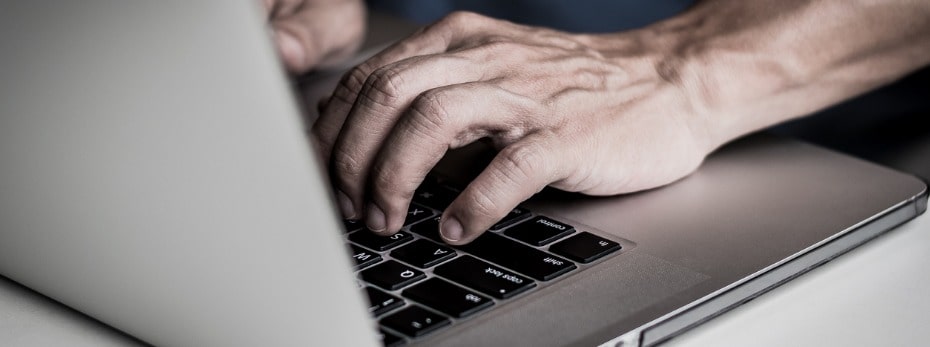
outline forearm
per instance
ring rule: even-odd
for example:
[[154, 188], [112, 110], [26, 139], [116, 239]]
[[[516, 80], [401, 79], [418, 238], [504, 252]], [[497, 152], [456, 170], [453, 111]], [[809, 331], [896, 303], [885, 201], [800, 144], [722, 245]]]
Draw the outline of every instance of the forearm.
[[694, 99], [703, 101], [696, 106], [707, 119], [707, 133], [713, 147], [745, 133], [813, 112], [893, 81], [930, 62], [930, 1], [912, 0], [884, 0], [868, 1], [834, 0], [804, 1], [792, 0], [749, 1], [733, 0], [706, 0], [680, 16], [647, 28], [648, 35], [664, 38], [672, 58], [667, 61], [695, 93]]

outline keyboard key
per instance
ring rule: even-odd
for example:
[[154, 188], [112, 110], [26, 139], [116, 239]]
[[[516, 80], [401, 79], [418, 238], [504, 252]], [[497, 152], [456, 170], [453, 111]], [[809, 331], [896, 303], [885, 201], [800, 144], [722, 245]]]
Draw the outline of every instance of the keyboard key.
[[360, 220], [354, 220], [344, 219], [343, 221], [345, 229], [344, 232], [349, 233], [364, 228], [364, 223]]
[[452, 281], [499, 299], [509, 298], [535, 286], [535, 281], [513, 272], [466, 255], [437, 267], [434, 271], [436, 274]]
[[369, 310], [375, 317], [402, 306], [405, 302], [403, 300], [395, 296], [373, 287], [366, 287], [365, 290], [370, 303]]
[[357, 243], [365, 247], [378, 251], [385, 251], [396, 247], [413, 239], [412, 235], [408, 234], [407, 232], [401, 231], [390, 236], [384, 237], [376, 234], [366, 228], [352, 233], [348, 237], [350, 241]]
[[439, 234], [439, 222], [441, 218], [440, 216], [436, 216], [436, 217], [429, 219], [414, 225], [410, 228], [411, 232], [438, 242], [444, 242], [441, 238]]
[[388, 316], [381, 320], [382, 325], [411, 337], [419, 337], [451, 323], [447, 317], [429, 311], [418, 306], [410, 306], [396, 313]]
[[404, 341], [402, 337], [396, 335], [388, 332], [382, 329], [379, 329], [380, 337], [383, 347], [395, 347], [403, 345]]
[[445, 210], [458, 195], [460, 192], [444, 185], [432, 182], [426, 181], [415, 191], [413, 199], [416, 202], [441, 211]]
[[408, 209], [404, 224], [406, 226], [407, 226], [425, 219], [433, 216], [434, 212], [430, 209], [414, 203], [411, 203], [408, 207]]
[[530, 220], [516, 225], [504, 231], [504, 234], [534, 246], [542, 246], [548, 244], [574, 232], [574, 228], [570, 225], [542, 216], [538, 216]]
[[581, 233], [551, 246], [549, 250], [555, 253], [566, 257], [572, 260], [584, 263], [588, 263], [621, 249], [620, 244], [592, 234], [588, 232], [581, 232]]
[[356, 270], [365, 268], [381, 261], [382, 257], [378, 254], [374, 252], [353, 244], [350, 244], [351, 249], [352, 253], [352, 257], [355, 262], [355, 268]]
[[529, 210], [521, 207], [517, 207], [512, 210], [502, 219], [499, 222], [492, 226], [490, 230], [499, 230], [514, 224], [530, 216]]
[[426, 268], [431, 267], [444, 261], [450, 259], [456, 255], [455, 251], [449, 247], [437, 244], [428, 240], [420, 239], [391, 252], [391, 256], [414, 266], [421, 268]]
[[538, 280], [547, 281], [555, 278], [576, 268], [572, 262], [511, 240], [492, 232], [486, 232], [472, 242], [459, 248], [483, 259], [523, 274]]
[[361, 272], [362, 279], [380, 287], [390, 290], [397, 290], [415, 282], [425, 277], [424, 273], [411, 267], [392, 260], [389, 260]]
[[416, 301], [429, 307], [454, 317], [460, 318], [465, 317], [493, 305], [492, 300], [477, 293], [457, 286], [444, 280], [437, 278], [431, 278], [403, 291], [403, 296]]

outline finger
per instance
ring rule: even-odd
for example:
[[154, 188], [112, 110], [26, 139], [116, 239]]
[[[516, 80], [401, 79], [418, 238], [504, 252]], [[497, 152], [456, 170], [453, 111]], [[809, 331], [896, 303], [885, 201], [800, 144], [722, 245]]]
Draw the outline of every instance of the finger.
[[326, 105], [321, 110], [317, 119], [311, 128], [312, 133], [319, 143], [319, 150], [325, 163], [329, 163], [330, 157], [337, 138], [346, 119], [356, 101], [358, 93], [363, 87], [366, 81], [375, 70], [381, 68], [390, 63], [410, 58], [404, 56], [408, 54], [397, 50], [391, 47], [365, 62], [355, 67], [341, 78], [333, 93], [329, 98]]
[[332, 95], [332, 101], [320, 115], [313, 127], [312, 131], [319, 140], [321, 153], [324, 160], [330, 158], [332, 149], [340, 130], [353, 106], [366, 81], [373, 72], [387, 65], [418, 56], [431, 55], [445, 52], [449, 47], [475, 32], [484, 28], [489, 19], [476, 14], [464, 12], [455, 12], [434, 24], [419, 30], [411, 36], [392, 45], [361, 64], [352, 69], [341, 78]]
[[479, 236], [519, 204], [541, 190], [547, 185], [563, 178], [566, 167], [570, 167], [573, 161], [571, 157], [563, 155], [557, 146], [546, 146], [547, 139], [537, 132], [504, 148], [481, 174], [471, 182], [443, 213], [440, 225], [440, 234], [447, 243], [455, 245], [467, 244]]
[[271, 18], [272, 11], [275, 5], [275, 0], [259, 0], [261, 3], [262, 8], [266, 17]]
[[531, 100], [488, 83], [475, 82], [437, 88], [423, 93], [414, 100], [381, 146], [386, 149], [378, 155], [372, 167], [369, 182], [370, 202], [385, 215], [386, 234], [392, 234], [401, 228], [405, 220], [407, 208], [416, 189], [448, 149], [460, 147], [491, 134], [507, 134], [503, 137], [518, 137], [527, 128], [522, 124], [533, 112], [535, 103]]
[[328, 163], [337, 138], [344, 123], [366, 81], [374, 71], [392, 63], [419, 55], [435, 53], [439, 53], [442, 49], [438, 46], [427, 45], [419, 35], [415, 34], [411, 38], [397, 43], [352, 69], [341, 78], [327, 104], [321, 111], [319, 116], [310, 130], [318, 140], [322, 158]]
[[[363, 14], [362, 5], [352, 1], [344, 1], [316, 6], [310, 6], [303, 4], [295, 8], [286, 8], [294, 5], [288, 2], [279, 2], [272, 15], [272, 26], [275, 31], [275, 42], [288, 70], [297, 73], [306, 71], [315, 66], [330, 63], [350, 53], [361, 42]], [[355, 25], [346, 25], [351, 22]]]
[[303, 4], [305, 0], [262, 0], [263, 5], [265, 8], [270, 19], [290, 15], [297, 11]]
[[387, 226], [383, 216], [385, 212], [364, 205], [365, 190], [369, 171], [374, 159], [381, 149], [381, 145], [397, 121], [415, 97], [425, 91], [439, 87], [476, 81], [482, 77], [483, 73], [477, 63], [461, 58], [444, 55], [411, 58], [382, 68], [375, 72], [368, 78], [358, 99], [346, 119], [333, 146], [332, 153], [332, 176], [338, 189], [347, 196], [352, 203], [352, 209], [344, 212], [349, 217], [359, 215], [365, 206], [364, 213], [373, 212], [368, 227], [375, 231], [385, 231]]

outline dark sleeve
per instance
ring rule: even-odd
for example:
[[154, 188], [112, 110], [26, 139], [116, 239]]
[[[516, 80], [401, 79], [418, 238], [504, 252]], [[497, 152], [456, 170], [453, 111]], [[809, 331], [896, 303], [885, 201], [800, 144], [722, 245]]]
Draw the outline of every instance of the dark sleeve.
[[389, 13], [423, 24], [432, 22], [455, 10], [466, 10], [480, 13], [493, 17], [530, 25], [543, 26], [573, 32], [612, 32], [640, 27], [673, 16], [687, 8], [693, 2], [689, 0], [578, 0], [572, 1], [556, 0], [367, 0], [373, 10]]

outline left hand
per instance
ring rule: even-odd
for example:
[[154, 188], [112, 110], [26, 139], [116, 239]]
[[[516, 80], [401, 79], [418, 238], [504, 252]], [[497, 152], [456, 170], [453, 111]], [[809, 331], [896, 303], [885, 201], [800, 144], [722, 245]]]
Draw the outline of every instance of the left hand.
[[456, 13], [394, 45], [354, 69], [343, 78], [313, 128], [324, 158], [329, 161], [345, 218], [364, 218], [369, 228], [385, 236], [400, 230], [414, 191], [447, 150], [489, 137], [501, 151], [485, 170], [467, 186], [442, 215], [441, 234], [449, 244], [463, 244], [474, 239], [523, 201], [547, 186], [594, 195], [609, 195], [653, 188], [676, 180], [694, 171], [710, 151], [720, 143], [706, 130], [702, 85], [679, 62], [669, 43], [644, 31], [624, 33], [611, 36], [577, 35], [509, 23], [469, 13]]
[[286, 68], [293, 73], [302, 73], [316, 67], [338, 63], [357, 49], [363, 39], [365, 24], [365, 9], [360, 0], [262, 0], [262, 4], [269, 18], [270, 23], [275, 33], [275, 43]]

